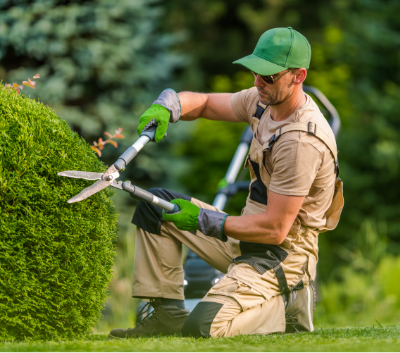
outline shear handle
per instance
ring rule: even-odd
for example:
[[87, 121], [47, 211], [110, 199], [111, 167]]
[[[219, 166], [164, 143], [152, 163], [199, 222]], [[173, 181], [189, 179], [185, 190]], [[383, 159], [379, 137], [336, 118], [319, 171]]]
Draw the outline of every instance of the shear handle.
[[144, 201], [155, 205], [165, 210], [169, 213], [174, 213], [179, 212], [180, 209], [178, 205], [171, 203], [156, 196], [151, 193], [136, 186], [132, 185], [130, 181], [122, 182], [122, 189], [130, 193], [132, 197], [140, 201]]
[[138, 140], [124, 152], [114, 164], [114, 165], [118, 171], [125, 169], [127, 165], [138, 153], [148, 142], [154, 139], [156, 129], [158, 125], [153, 125], [148, 128], [142, 132]]

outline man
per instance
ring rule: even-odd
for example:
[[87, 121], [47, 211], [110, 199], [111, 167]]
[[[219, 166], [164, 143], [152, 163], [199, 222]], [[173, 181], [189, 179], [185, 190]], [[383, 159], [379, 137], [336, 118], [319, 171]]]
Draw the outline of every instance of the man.
[[[113, 329], [109, 337], [133, 337], [182, 332], [182, 336], [209, 337], [224, 337], [242, 334], [267, 334], [277, 332], [313, 331], [314, 290], [312, 285], [315, 275], [318, 256], [318, 233], [336, 227], [343, 206], [342, 185], [338, 175], [337, 151], [334, 135], [327, 122], [312, 99], [302, 91], [302, 85], [307, 75], [311, 54], [310, 45], [304, 36], [289, 27], [271, 29], [261, 36], [253, 53], [235, 62], [249, 69], [254, 75], [254, 87], [234, 94], [227, 93], [209, 94], [182, 92], [177, 95], [172, 89], [165, 90], [140, 119], [139, 132], [154, 118], [158, 124], [155, 139], [159, 141], [163, 138], [169, 122], [188, 121], [200, 118], [237, 122], [245, 121], [251, 125], [254, 135], [245, 167], [250, 169], [251, 181], [247, 200], [241, 216], [230, 216], [203, 202], [178, 193], [162, 189], [149, 189], [157, 196], [180, 205], [180, 212], [174, 214], [162, 213], [159, 208], [143, 202], [139, 203], [132, 220], [137, 227], [137, 233], [133, 288], [133, 297], [150, 299], [154, 312], [134, 329]], [[212, 266], [226, 274], [207, 294], [190, 314], [184, 308], [182, 253], [182, 244], [186, 245]]]

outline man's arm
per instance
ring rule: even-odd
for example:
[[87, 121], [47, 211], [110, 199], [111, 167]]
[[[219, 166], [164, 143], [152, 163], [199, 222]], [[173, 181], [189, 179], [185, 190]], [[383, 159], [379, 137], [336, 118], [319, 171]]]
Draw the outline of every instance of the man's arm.
[[223, 231], [225, 235], [242, 241], [266, 244], [278, 245], [282, 243], [285, 239], [297, 215], [304, 200], [304, 196], [288, 196], [275, 193], [270, 191], [268, 197], [268, 202], [266, 212], [259, 214], [239, 216], [228, 216], [225, 221]]
[[231, 101], [232, 93], [210, 93], [212, 94], [188, 92], [187, 91], [178, 93], [181, 105], [181, 116], [180, 120], [191, 121], [201, 117], [211, 120], [227, 121], [234, 122], [241, 122], [236, 116], [232, 108]]
[[240, 122], [233, 111], [231, 103], [231, 98], [232, 94], [228, 93], [223, 93], [209, 94], [189, 92], [182, 92], [178, 94], [173, 89], [165, 89], [159, 96], [150, 108], [146, 110], [140, 118], [137, 131], [140, 136], [145, 127], [153, 120], [157, 123], [157, 127], [155, 137], [155, 142], [159, 142], [164, 138], [169, 122], [175, 123], [179, 120], [191, 121], [201, 117], [211, 120], [227, 121], [234, 122]]

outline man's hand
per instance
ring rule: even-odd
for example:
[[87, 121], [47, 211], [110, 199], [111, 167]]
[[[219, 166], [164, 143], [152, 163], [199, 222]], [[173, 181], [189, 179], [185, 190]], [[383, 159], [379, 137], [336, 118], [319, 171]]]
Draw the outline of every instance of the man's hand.
[[176, 227], [181, 230], [192, 231], [200, 230], [204, 234], [208, 236], [213, 237], [225, 242], [227, 238], [223, 233], [223, 227], [225, 220], [228, 216], [228, 214], [198, 207], [190, 202], [182, 199], [176, 199], [171, 201], [171, 203], [176, 204], [180, 207], [180, 211], [173, 214], [168, 214], [163, 211], [162, 215], [164, 221], [169, 221], [175, 224]]
[[144, 114], [140, 117], [139, 124], [137, 131], [139, 135], [140, 135], [144, 127], [153, 119], [155, 119], [158, 125], [156, 130], [155, 137], [155, 142], [160, 142], [164, 137], [169, 124], [170, 116], [170, 112], [164, 107], [158, 104], [153, 104], [150, 108], [146, 110]]
[[154, 101], [152, 106], [140, 117], [140, 123], [137, 130], [139, 135], [141, 134], [144, 127], [153, 119], [155, 119], [158, 125], [156, 130], [155, 137], [155, 142], [160, 142], [164, 138], [169, 122], [175, 123], [180, 119], [181, 113], [181, 106], [179, 98], [176, 92], [172, 89], [165, 89], [159, 96], [156, 101]]
[[180, 207], [180, 211], [176, 213], [172, 214], [165, 213], [164, 209], [162, 215], [164, 221], [169, 221], [175, 224], [176, 227], [181, 230], [194, 231], [198, 230], [198, 217], [200, 212], [200, 208], [188, 201], [181, 199], [176, 199], [171, 201], [171, 203], [176, 204]]

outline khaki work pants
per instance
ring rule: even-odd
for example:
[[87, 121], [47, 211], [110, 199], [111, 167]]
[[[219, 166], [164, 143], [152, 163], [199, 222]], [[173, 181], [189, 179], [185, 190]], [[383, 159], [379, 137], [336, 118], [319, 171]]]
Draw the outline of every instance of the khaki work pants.
[[[178, 230], [171, 222], [161, 222], [157, 225], [155, 221], [149, 226], [146, 218], [154, 217], [148, 215], [158, 211], [154, 206], [140, 202], [132, 222], [138, 225], [136, 239], [135, 259], [133, 281], [133, 297], [140, 298], [157, 298], [184, 299], [183, 281], [184, 277], [182, 262], [182, 244], [184, 244], [209, 264], [220, 271], [227, 274], [218, 283], [214, 285], [189, 316], [182, 330], [183, 336], [224, 337], [234, 336], [240, 334], [266, 334], [285, 331], [286, 324], [284, 303], [274, 272], [270, 271], [263, 276], [251, 266], [244, 262], [232, 263], [233, 259], [241, 255], [239, 241], [231, 238], [225, 243], [217, 239], [206, 236], [198, 231], [194, 234], [190, 232]], [[165, 189], [152, 189], [148, 191], [164, 198], [177, 198], [183, 195], [169, 195], [161, 194]], [[202, 208], [219, 211], [214, 207], [192, 198], [191, 202]], [[143, 228], [154, 229], [151, 233]]]

